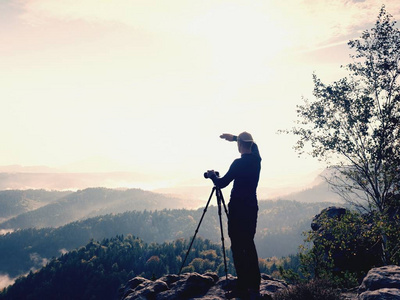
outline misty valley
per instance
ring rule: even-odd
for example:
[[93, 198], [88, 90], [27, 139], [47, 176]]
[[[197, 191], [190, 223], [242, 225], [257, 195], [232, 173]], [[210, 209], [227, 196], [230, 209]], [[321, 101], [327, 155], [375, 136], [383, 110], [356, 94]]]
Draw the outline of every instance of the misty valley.
[[[203, 207], [196, 209], [182, 209], [184, 200], [160, 194], [136, 189], [121, 190], [102, 188], [90, 188], [76, 191], [14, 190], [0, 192], [0, 265], [2, 277], [10, 279], [29, 274], [30, 281], [45, 274], [54, 280], [56, 275], [65, 278], [78, 276], [65, 274], [67, 266], [73, 262], [82, 266], [69, 267], [77, 271], [85, 265], [93, 267], [92, 279], [101, 280], [112, 274], [118, 277], [113, 283], [116, 287], [134, 276], [158, 277], [168, 273], [176, 273], [203, 212]], [[259, 214], [256, 238], [256, 243], [260, 260], [265, 262], [264, 272], [276, 270], [276, 266], [270, 270], [277, 258], [296, 254], [304, 238], [302, 232], [309, 230], [311, 221], [316, 214], [329, 205], [327, 202], [307, 203], [285, 200], [259, 201]], [[212, 202], [202, 222], [185, 270], [199, 272], [212, 271], [221, 273], [221, 244], [217, 208]], [[224, 227], [227, 252], [230, 257], [229, 239]], [[15, 286], [24, 281], [18, 278]], [[230, 261], [230, 272], [235, 273]], [[99, 268], [104, 270], [94, 277]], [[111, 284], [110, 291], [115, 293], [115, 289]], [[2, 288], [10, 281], [5, 281]]]

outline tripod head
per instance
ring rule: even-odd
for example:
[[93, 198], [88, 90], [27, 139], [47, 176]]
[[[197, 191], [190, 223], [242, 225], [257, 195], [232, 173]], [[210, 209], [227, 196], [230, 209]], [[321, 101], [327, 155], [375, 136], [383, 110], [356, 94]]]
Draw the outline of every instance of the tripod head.
[[204, 173], [204, 178], [209, 179], [210, 178], [209, 175], [210, 172], [215, 172], [213, 173], [217, 176], [215, 177], [219, 177], [219, 172], [218, 171], [208, 170], [208, 171]]

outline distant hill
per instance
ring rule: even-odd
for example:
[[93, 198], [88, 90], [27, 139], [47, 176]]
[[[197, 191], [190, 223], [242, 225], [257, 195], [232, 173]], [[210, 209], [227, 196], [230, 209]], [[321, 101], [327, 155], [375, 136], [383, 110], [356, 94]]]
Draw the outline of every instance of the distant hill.
[[[16, 165], [6, 166], [0, 166], [0, 190], [19, 190], [34, 189], [57, 190], [81, 190], [92, 187], [121, 188], [139, 188], [167, 195], [173, 198], [182, 198], [191, 202], [197, 202], [199, 206], [206, 202], [210, 194], [212, 187], [212, 181], [202, 181], [197, 185], [183, 185], [164, 187], [165, 178], [160, 177], [155, 174], [147, 174], [141, 173], [116, 171], [112, 172], [89, 172], [89, 170], [95, 169], [96, 165], [107, 165], [107, 161], [100, 161], [100, 164], [96, 161], [88, 161], [79, 163], [85, 165], [84, 172], [78, 172], [78, 167], [74, 166], [64, 167], [59, 169], [42, 166], [20, 166]], [[305, 187], [300, 191], [298, 187], [292, 186], [286, 186], [279, 184], [276, 186], [270, 183], [268, 187], [260, 184], [257, 191], [259, 200], [266, 200], [287, 199], [304, 202], [319, 202], [323, 201], [332, 202], [340, 201], [340, 198], [330, 190], [327, 184], [318, 176], [314, 179], [315, 173], [307, 175], [309, 182], [314, 181], [310, 186]], [[230, 191], [230, 187], [223, 190], [225, 196], [228, 201]], [[319, 175], [329, 175], [330, 170], [326, 169]], [[190, 206], [184, 206], [186, 209]]]
[[89, 172], [85, 173], [75, 172], [62, 172], [57, 170], [47, 169], [45, 167], [39, 168], [26, 168], [18, 167], [10, 168], [0, 167], [0, 190], [17, 189], [35, 189], [58, 190], [71, 190], [84, 189], [90, 187], [107, 187], [111, 188], [128, 187], [145, 187], [150, 180], [146, 175], [130, 172]]
[[6, 220], [16, 216], [39, 208], [57, 200], [58, 199], [67, 195], [72, 192], [49, 191], [43, 190], [7, 190], [5, 191], [0, 191], [0, 222], [6, 221]]
[[[155, 210], [181, 208], [196, 208], [200, 205], [192, 201], [188, 201], [138, 189], [132, 189], [122, 190], [102, 188], [90, 188], [74, 192], [54, 194], [54, 196], [59, 195], [64, 196], [51, 202], [36, 209], [28, 211], [1, 223], [0, 224], [0, 229], [18, 229], [31, 228], [58, 227], [74, 221], [91, 217], [113, 213], [121, 213], [127, 211]], [[4, 191], [4, 195], [8, 194]], [[46, 194], [46, 198], [50, 197]]]
[[342, 198], [337, 194], [333, 192], [329, 185], [326, 181], [319, 181], [313, 186], [309, 188], [279, 197], [282, 199], [298, 201], [307, 203], [318, 202], [343, 202]]
[[[319, 202], [342, 202], [341, 198], [331, 190], [328, 183], [321, 179], [316, 178], [311, 186], [298, 191], [294, 188], [287, 188], [285, 194], [281, 191], [279, 192], [280, 196], [271, 197], [272, 189], [260, 186], [257, 188], [258, 200], [278, 200], [276, 199], [291, 200], [308, 203]], [[199, 202], [202, 198], [204, 204], [206, 203], [211, 191], [211, 185], [209, 186], [188, 186], [164, 188], [157, 189], [156, 191], [164, 194], [175, 195], [182, 195], [188, 199], [197, 199]], [[223, 192], [226, 201], [229, 201], [230, 188], [225, 188]], [[278, 194], [275, 190], [273, 194]]]

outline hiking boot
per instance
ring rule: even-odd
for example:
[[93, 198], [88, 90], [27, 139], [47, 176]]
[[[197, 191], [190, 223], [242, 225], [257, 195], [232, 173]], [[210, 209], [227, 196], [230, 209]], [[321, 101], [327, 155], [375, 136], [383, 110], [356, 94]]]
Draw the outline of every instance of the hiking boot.
[[249, 300], [249, 294], [247, 290], [244, 290], [235, 288], [235, 289], [226, 293], [225, 296], [228, 299], [236, 299]]
[[248, 289], [248, 299], [251, 300], [257, 300], [262, 299], [261, 294], [260, 296], [259, 290], [252, 289]]

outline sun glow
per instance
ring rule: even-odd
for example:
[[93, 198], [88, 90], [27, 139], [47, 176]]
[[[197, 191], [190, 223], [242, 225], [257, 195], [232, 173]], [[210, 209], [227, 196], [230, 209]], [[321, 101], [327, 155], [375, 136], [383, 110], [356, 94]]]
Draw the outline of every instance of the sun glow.
[[213, 63], [214, 69], [218, 70], [225, 75], [233, 76], [241, 73], [240, 80], [257, 80], [261, 76], [265, 81], [265, 66], [270, 62], [275, 60], [277, 55], [286, 48], [289, 44], [285, 31], [278, 28], [278, 24], [271, 18], [261, 11], [259, 11], [257, 6], [246, 5], [233, 2], [220, 5], [199, 16], [192, 21], [188, 28], [190, 32], [206, 37], [208, 47], [213, 55]]
[[[318, 163], [300, 160], [292, 149], [294, 139], [275, 135], [278, 129], [290, 128], [295, 117], [295, 106], [301, 102], [301, 97], [312, 92], [312, 75], [313, 71], [337, 80], [343, 57], [349, 57], [344, 41], [359, 36], [360, 28], [365, 29], [373, 22], [382, 4], [378, 1], [313, 0], [307, 1], [221, 0], [188, 1], [130, 0], [0, 1], [0, 98], [2, 102], [0, 134], [4, 145], [0, 159], [0, 165], [12, 164], [62, 166], [93, 156], [103, 156], [118, 162], [122, 169], [137, 171], [148, 170], [165, 178], [181, 176], [181, 182], [196, 178], [208, 167], [223, 170], [237, 155], [236, 149], [219, 142], [218, 135], [223, 132], [237, 133], [246, 130], [257, 136], [263, 154], [264, 178], [285, 178], [286, 172], [307, 173], [320, 167]], [[390, 0], [386, 3], [387, 10], [399, 20], [398, 1]]]

